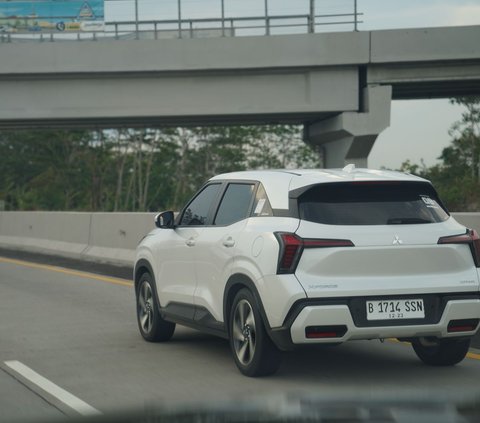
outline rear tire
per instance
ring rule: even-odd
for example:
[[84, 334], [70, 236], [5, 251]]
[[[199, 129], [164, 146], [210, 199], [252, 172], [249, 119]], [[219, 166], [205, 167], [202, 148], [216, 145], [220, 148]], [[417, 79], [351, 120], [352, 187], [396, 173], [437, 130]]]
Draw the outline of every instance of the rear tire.
[[149, 273], [144, 273], [141, 277], [137, 286], [136, 292], [137, 318], [138, 326], [141, 334], [144, 339], [149, 342], [164, 342], [169, 340], [173, 335], [175, 328], [175, 324], [164, 320], [160, 315], [155, 295], [153, 279]]
[[259, 311], [259, 307], [255, 297], [248, 289], [241, 289], [235, 296], [230, 313], [229, 324], [230, 344], [235, 362], [240, 372], [249, 377], [254, 377], [271, 375], [277, 371], [281, 364], [282, 358], [282, 354], [270, 339], [265, 328], [263, 320]]
[[430, 342], [424, 338], [421, 338], [412, 340], [412, 347], [419, 358], [426, 364], [434, 366], [452, 366], [462, 361], [468, 352], [470, 344], [470, 339], [439, 339], [434, 342]]

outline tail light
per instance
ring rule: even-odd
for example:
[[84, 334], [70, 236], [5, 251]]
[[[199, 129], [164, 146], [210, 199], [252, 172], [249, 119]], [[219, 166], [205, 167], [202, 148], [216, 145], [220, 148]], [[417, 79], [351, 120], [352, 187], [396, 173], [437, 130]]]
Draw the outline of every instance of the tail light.
[[438, 240], [438, 244], [468, 244], [472, 253], [472, 254], [476, 268], [480, 268], [480, 238], [478, 234], [475, 230], [467, 229], [467, 233], [457, 235], [442, 237]]
[[278, 266], [277, 273], [280, 274], [294, 273], [301, 256], [304, 248], [320, 248], [343, 247], [353, 247], [354, 245], [352, 241], [339, 239], [304, 239], [292, 233], [288, 233], [276, 232], [275, 234], [280, 246]]

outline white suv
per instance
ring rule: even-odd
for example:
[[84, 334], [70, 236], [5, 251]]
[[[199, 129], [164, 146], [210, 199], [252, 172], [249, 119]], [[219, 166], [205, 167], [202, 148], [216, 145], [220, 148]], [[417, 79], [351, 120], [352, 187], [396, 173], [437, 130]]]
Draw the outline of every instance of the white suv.
[[157, 228], [143, 239], [138, 247], [134, 275], [139, 329], [146, 341], [166, 341], [172, 337], [176, 323], [199, 329], [229, 339], [236, 364], [243, 374], [253, 376], [271, 374], [279, 368], [282, 351], [290, 350], [299, 345], [343, 343], [348, 340], [395, 338], [409, 340], [420, 359], [430, 365], [455, 365], [466, 356], [472, 336], [476, 333], [480, 317], [480, 240], [477, 233], [457, 223], [443, 206], [431, 184], [425, 180], [405, 173], [360, 169], [350, 165], [342, 170], [297, 170], [236, 172], [212, 177], [200, 190], [175, 219], [172, 211], [160, 213], [156, 219]]

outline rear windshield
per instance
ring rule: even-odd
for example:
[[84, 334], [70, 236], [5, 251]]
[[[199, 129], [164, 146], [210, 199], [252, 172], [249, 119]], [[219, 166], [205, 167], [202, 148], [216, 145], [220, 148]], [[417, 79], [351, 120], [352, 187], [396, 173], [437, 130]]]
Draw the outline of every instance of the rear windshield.
[[298, 198], [300, 218], [306, 220], [318, 223], [333, 225], [384, 225], [407, 224], [424, 224], [445, 221], [449, 216], [439, 200], [432, 186], [428, 183], [406, 182], [358, 182], [356, 183], [332, 183], [313, 186]]

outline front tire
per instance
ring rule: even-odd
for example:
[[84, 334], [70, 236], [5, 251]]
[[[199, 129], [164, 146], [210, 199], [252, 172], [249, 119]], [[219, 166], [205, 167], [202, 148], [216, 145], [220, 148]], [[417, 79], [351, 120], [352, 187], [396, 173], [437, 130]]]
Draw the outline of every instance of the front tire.
[[143, 338], [149, 342], [164, 342], [169, 340], [173, 335], [175, 328], [175, 324], [167, 321], [162, 318], [159, 312], [155, 295], [153, 280], [149, 273], [144, 273], [141, 277], [137, 286], [136, 294], [137, 312], [137, 321], [140, 332]]
[[248, 289], [241, 289], [236, 295], [234, 299], [230, 314], [229, 325], [230, 343], [235, 362], [238, 368], [244, 375], [252, 377], [271, 375], [277, 371], [280, 366], [282, 358], [281, 353], [273, 343], [268, 335], [263, 322], [256, 299]]
[[452, 366], [462, 361], [468, 352], [470, 344], [470, 339], [440, 339], [433, 341], [429, 341], [428, 339], [420, 338], [412, 341], [412, 347], [419, 358], [426, 364], [434, 366]]

